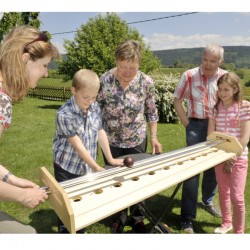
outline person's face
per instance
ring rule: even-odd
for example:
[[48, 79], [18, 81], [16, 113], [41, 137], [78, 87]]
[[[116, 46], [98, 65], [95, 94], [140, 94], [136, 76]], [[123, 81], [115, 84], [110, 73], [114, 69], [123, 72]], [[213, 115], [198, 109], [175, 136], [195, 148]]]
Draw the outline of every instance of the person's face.
[[235, 94], [237, 93], [238, 89], [235, 89], [226, 82], [223, 82], [218, 85], [218, 95], [220, 99], [224, 105], [231, 104], [232, 104], [234, 95]]
[[218, 55], [213, 53], [205, 52], [202, 59], [202, 66], [203, 74], [208, 77], [213, 76], [216, 74], [218, 67], [222, 64], [223, 60], [221, 59], [220, 58], [219, 53]]
[[30, 59], [27, 60], [26, 65], [28, 73], [30, 78], [29, 87], [34, 88], [37, 86], [37, 83], [40, 78], [44, 77], [48, 77], [48, 64], [50, 63], [51, 59], [51, 57], [50, 56], [46, 56], [46, 57], [33, 61]]
[[94, 89], [86, 88], [88, 87], [78, 89], [78, 91], [74, 86], [73, 88], [72, 86], [71, 91], [75, 98], [75, 100], [77, 104], [81, 109], [86, 110], [88, 109], [91, 104], [95, 102], [98, 94], [99, 89]]
[[128, 83], [135, 77], [137, 73], [139, 68], [139, 64], [138, 60], [130, 61], [123, 61], [117, 60], [116, 63], [117, 70], [117, 74], [121, 81]]

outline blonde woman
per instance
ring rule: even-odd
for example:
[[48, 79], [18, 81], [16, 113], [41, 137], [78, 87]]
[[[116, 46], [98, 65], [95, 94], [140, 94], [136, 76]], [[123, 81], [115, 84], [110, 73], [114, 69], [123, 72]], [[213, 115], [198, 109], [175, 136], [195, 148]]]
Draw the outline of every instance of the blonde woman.
[[[13, 29], [5, 38], [1, 43], [0, 52], [0, 138], [5, 130], [10, 127], [12, 115], [12, 103], [21, 100], [27, 93], [29, 88], [34, 88], [40, 78], [48, 76], [48, 65], [52, 59], [57, 58], [59, 54], [57, 49], [49, 40], [45, 32], [41, 32], [36, 29], [29, 26], [20, 26]], [[17, 202], [28, 208], [33, 208], [45, 201], [48, 197], [44, 190], [40, 189], [38, 185], [28, 180], [17, 177], [5, 168], [4, 166], [0, 165], [0, 201], [12, 201]], [[23, 224], [5, 213], [0, 211], [0, 233], [36, 233], [35, 228]]]

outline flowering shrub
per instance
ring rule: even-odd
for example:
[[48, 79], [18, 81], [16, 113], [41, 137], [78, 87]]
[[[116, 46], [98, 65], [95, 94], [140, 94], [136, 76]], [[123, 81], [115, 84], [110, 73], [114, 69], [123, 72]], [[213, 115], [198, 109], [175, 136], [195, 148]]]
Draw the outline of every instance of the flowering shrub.
[[159, 72], [152, 72], [150, 75], [154, 81], [155, 82], [156, 94], [156, 101], [158, 109], [159, 117], [159, 122], [166, 123], [170, 123], [168, 122], [174, 123], [179, 121], [179, 119], [175, 110], [174, 107], [173, 103], [174, 99], [173, 94], [176, 86], [179, 81], [180, 77], [179, 73], [175, 74], [169, 73], [171, 74], [166, 74]]

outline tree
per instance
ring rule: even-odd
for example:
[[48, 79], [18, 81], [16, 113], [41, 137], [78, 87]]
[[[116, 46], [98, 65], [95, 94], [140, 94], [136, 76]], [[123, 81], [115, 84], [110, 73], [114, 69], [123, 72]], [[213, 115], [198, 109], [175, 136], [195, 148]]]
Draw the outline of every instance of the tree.
[[133, 29], [128, 26], [125, 21], [122, 21], [119, 16], [113, 13], [107, 13], [105, 16], [99, 15], [94, 18], [90, 18], [88, 22], [80, 27], [75, 36], [73, 41], [66, 40], [64, 44], [67, 54], [67, 60], [60, 61], [58, 66], [59, 73], [65, 76], [64, 80], [72, 79], [75, 72], [83, 68], [91, 69], [100, 75], [109, 69], [113, 68], [115, 64], [114, 52], [119, 43], [127, 39], [133, 39], [139, 41], [142, 46], [142, 57], [141, 70], [146, 73], [160, 68], [161, 64], [157, 57], [156, 58], [149, 49], [150, 48], [143, 43], [143, 38], [136, 29]]
[[38, 28], [40, 27], [40, 20], [38, 19], [39, 13], [40, 12], [7, 12], [9, 13], [4, 13], [2, 18], [0, 21], [0, 41], [2, 41], [4, 37], [13, 27], [24, 24], [29, 25], [33, 27]]

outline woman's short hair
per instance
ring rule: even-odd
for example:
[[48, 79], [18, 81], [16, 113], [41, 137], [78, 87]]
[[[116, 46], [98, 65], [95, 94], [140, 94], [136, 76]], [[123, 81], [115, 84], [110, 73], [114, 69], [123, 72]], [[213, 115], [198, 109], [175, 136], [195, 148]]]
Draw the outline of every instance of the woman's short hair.
[[115, 52], [115, 57], [116, 61], [133, 61], [138, 60], [139, 64], [141, 60], [141, 46], [139, 42], [134, 40], [127, 40], [123, 42], [117, 47], [117, 48]]

